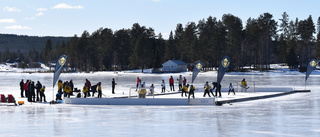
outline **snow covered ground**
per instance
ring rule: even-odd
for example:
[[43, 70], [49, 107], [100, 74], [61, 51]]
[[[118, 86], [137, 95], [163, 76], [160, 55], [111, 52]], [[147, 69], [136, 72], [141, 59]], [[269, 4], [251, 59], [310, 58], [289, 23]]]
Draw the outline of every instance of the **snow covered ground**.
[[[299, 93], [273, 98], [237, 103], [231, 105], [215, 106], [90, 106], [59, 104], [54, 105], [35, 103], [27, 103], [21, 106], [0, 106], [1, 125], [0, 132], [0, 136], [162, 136], [276, 136], [320, 136], [320, 93], [320, 71], [315, 70], [310, 76], [306, 84], [306, 89], [310, 89], [311, 93]], [[148, 85], [155, 84], [156, 88], [155, 91], [160, 92], [160, 84], [162, 79], [167, 81], [172, 74], [175, 80], [181, 75], [191, 82], [191, 72], [166, 74], [153, 74], [129, 73], [119, 72], [117, 75], [112, 72], [99, 72], [97, 73], [64, 73], [59, 77], [63, 80], [68, 80], [72, 79], [76, 87], [81, 88], [84, 83], [86, 78], [90, 80], [93, 85], [102, 81], [102, 89], [104, 94], [109, 97], [116, 96], [127, 96], [130, 87], [135, 87], [137, 77], [139, 76]], [[240, 81], [244, 78], [248, 81], [255, 81], [256, 87], [290, 87], [296, 89], [305, 89], [305, 74], [279, 67], [278, 69], [270, 72], [260, 72], [256, 71], [248, 72], [235, 72], [227, 73], [222, 81], [222, 85], [225, 90], [230, 83], [236, 83]], [[19, 82], [23, 79], [29, 79], [42, 82], [47, 87], [46, 91], [47, 101], [51, 100], [58, 87], [52, 88], [52, 73], [23, 73], [1, 72], [0, 94], [13, 94], [19, 100], [23, 100], [26, 98], [19, 98]], [[215, 71], [212, 72], [201, 72], [195, 81], [195, 87], [201, 89], [206, 81], [215, 81], [217, 75]], [[116, 89], [116, 95], [111, 94], [111, 81], [114, 77], [117, 84]], [[226, 92], [223, 92], [223, 98], [230, 98], [234, 97], [233, 95], [227, 96]], [[243, 93], [235, 95], [240, 97]], [[178, 85], [174, 87], [178, 90]], [[170, 89], [167, 82], [167, 88]]]

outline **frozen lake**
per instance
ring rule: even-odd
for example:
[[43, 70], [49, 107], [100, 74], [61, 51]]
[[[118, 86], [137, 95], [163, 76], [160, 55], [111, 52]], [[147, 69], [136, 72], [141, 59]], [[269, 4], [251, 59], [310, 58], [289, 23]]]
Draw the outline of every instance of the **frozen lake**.
[[[108, 136], [192, 136], [320, 136], [320, 113], [319, 109], [320, 101], [319, 88], [320, 90], [320, 75], [311, 75], [308, 80], [307, 85], [307, 89], [311, 89], [312, 93], [299, 93], [270, 99], [236, 103], [232, 105], [214, 106], [85, 106], [60, 104], [56, 105], [42, 104], [27, 104], [20, 106], [0, 106], [1, 121], [0, 136]], [[148, 85], [154, 83], [156, 87], [156, 91], [160, 92], [160, 83], [162, 79], [166, 79], [167, 89], [169, 88], [168, 81], [170, 75], [176, 80], [180, 74], [160, 74], [123, 73], [115, 74], [108, 72], [103, 73], [85, 74], [76, 73], [72, 74], [61, 74], [60, 78], [64, 81], [72, 79], [76, 87], [81, 88], [87, 77], [93, 85], [101, 81], [103, 93], [108, 96], [111, 96], [111, 79], [115, 78], [117, 84], [116, 89], [116, 95], [128, 94], [129, 88], [135, 86], [137, 76], [141, 77], [144, 82]], [[305, 85], [304, 80], [305, 76], [301, 73], [281, 72], [273, 72], [267, 73], [256, 72], [252, 73], [227, 73], [222, 81], [222, 85], [225, 89], [230, 82], [234, 83], [240, 81], [244, 78], [248, 81], [255, 81], [256, 87], [292, 87], [296, 89], [304, 89]], [[52, 78], [53, 74], [40, 73], [1, 73], [0, 94], [13, 94], [19, 100], [20, 91], [18, 85], [21, 79], [32, 79], [34, 82], [38, 80], [47, 87], [46, 91], [47, 101], [52, 100], [53, 91], [56, 92], [57, 88], [52, 89]], [[196, 88], [202, 88], [205, 81], [216, 81], [216, 72], [208, 72], [206, 73], [200, 73], [194, 84]], [[191, 73], [180, 73], [190, 81], [191, 81]], [[178, 85], [174, 87], [178, 90]]]

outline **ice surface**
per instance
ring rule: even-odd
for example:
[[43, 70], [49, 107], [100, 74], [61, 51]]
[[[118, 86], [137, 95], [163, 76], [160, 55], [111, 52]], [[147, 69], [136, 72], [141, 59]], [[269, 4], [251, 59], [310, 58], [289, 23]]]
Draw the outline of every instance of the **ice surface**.
[[[320, 101], [319, 89], [320, 79], [319, 72], [315, 71], [309, 77], [306, 88], [311, 89], [312, 93], [300, 93], [268, 99], [236, 103], [231, 105], [215, 106], [87, 106], [60, 104], [54, 105], [35, 103], [31, 104], [27, 103], [21, 106], [0, 106], [1, 125], [0, 132], [0, 136], [162, 136], [270, 136], [320, 136], [320, 113], [319, 109]], [[63, 80], [73, 80], [75, 87], [82, 88], [86, 78], [90, 79], [92, 84], [102, 81], [102, 89], [104, 94], [108, 96], [117, 96], [128, 93], [130, 87], [135, 87], [137, 75], [145, 81], [147, 85], [154, 83], [156, 87], [155, 91], [160, 91], [160, 83], [162, 79], [168, 80], [171, 74], [176, 79], [180, 74], [191, 81], [191, 73], [159, 74], [123, 73], [114, 74], [113, 72], [101, 72], [99, 73], [79, 73], [61, 74], [60, 78]], [[265, 87], [291, 87], [295, 89], [305, 89], [304, 73], [284, 71], [268, 72], [232, 73], [227, 73], [222, 82], [222, 87], [227, 87], [230, 82], [236, 82], [241, 81], [244, 77], [248, 81], [256, 81], [256, 86]], [[47, 87], [46, 92], [47, 100], [52, 100], [52, 96], [56, 91], [58, 87], [52, 88], [52, 73], [0, 73], [1, 77], [0, 94], [13, 94], [19, 100], [24, 100], [24, 98], [19, 98], [19, 83], [21, 79], [31, 79], [35, 81], [39, 80]], [[202, 88], [205, 81], [216, 81], [216, 72], [207, 72], [205, 73], [200, 73], [194, 84], [196, 88]], [[117, 84], [116, 89], [116, 95], [111, 95], [111, 79], [114, 78]], [[174, 87], [178, 90], [178, 85]]]

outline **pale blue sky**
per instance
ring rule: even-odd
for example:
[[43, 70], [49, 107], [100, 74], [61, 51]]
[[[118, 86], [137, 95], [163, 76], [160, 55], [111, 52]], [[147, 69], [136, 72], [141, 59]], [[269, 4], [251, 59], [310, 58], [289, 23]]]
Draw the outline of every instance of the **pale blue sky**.
[[101, 27], [106, 28], [110, 28], [114, 31], [124, 28], [131, 28], [133, 23], [138, 23], [142, 26], [151, 27], [158, 33], [162, 33], [163, 37], [167, 38], [171, 30], [174, 31], [178, 23], [185, 25], [189, 22], [194, 22], [198, 23], [199, 20], [212, 16], [221, 19], [222, 15], [230, 13], [242, 19], [244, 26], [248, 17], [258, 18], [260, 14], [267, 12], [273, 15], [275, 20], [279, 21], [283, 12], [287, 12], [291, 21], [298, 17], [300, 20], [308, 18], [311, 14], [315, 24], [320, 14], [320, 8], [319, 10], [320, 1], [316, 0], [251, 0], [1, 0], [0, 7], [0, 33], [37, 36], [72, 36], [76, 33], [79, 37], [86, 29], [90, 34]]

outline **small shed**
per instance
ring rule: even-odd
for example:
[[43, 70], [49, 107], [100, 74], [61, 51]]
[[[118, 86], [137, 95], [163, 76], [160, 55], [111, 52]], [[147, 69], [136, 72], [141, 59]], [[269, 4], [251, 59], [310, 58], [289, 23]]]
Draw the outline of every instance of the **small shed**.
[[168, 60], [168, 61], [162, 64], [163, 68], [163, 70], [162, 68], [163, 72], [186, 72], [187, 70], [187, 63], [184, 62], [180, 60]]

